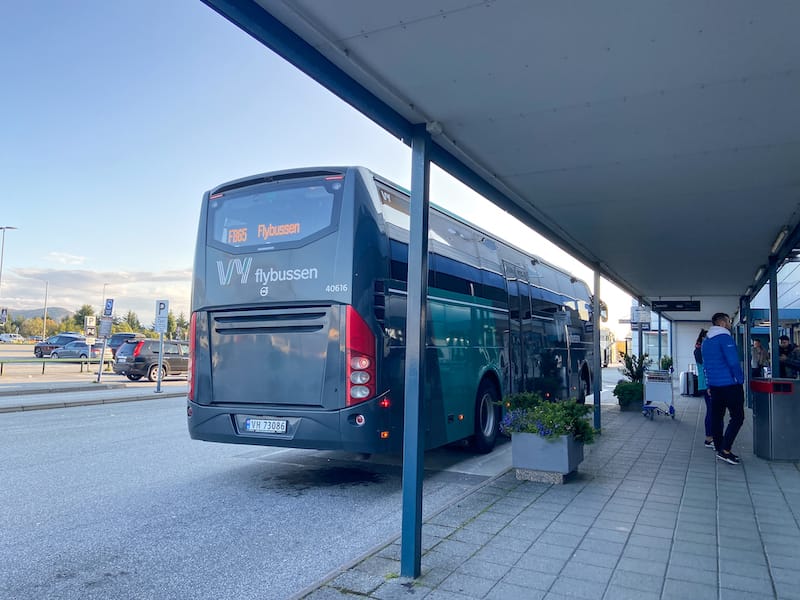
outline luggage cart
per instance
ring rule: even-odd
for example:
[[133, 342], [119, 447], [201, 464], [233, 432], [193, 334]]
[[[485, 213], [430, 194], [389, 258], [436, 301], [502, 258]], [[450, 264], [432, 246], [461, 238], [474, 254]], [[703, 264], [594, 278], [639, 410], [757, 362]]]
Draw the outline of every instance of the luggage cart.
[[673, 401], [673, 394], [671, 373], [666, 370], [653, 370], [651, 371], [645, 371], [644, 400], [642, 412], [643, 416], [652, 420], [656, 414], [670, 416], [673, 420], [675, 417], [675, 411]]

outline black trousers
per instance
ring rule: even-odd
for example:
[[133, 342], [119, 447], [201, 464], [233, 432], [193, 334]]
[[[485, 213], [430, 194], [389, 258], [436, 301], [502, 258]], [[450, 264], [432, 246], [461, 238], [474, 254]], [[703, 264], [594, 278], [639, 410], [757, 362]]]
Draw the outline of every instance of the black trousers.
[[[714, 386], [709, 388], [712, 402], [712, 429], [716, 451], [730, 451], [737, 435], [744, 421], [744, 392], [741, 384], [718, 387]], [[730, 417], [728, 425], [723, 434], [724, 417], [727, 409]]]

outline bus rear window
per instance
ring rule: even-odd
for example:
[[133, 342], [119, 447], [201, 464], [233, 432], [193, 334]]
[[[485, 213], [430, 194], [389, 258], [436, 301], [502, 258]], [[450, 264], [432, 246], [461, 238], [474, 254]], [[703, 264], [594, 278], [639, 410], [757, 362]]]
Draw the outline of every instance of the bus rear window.
[[318, 178], [290, 182], [268, 183], [242, 188], [219, 195], [212, 195], [209, 204], [208, 222], [209, 226], [208, 241], [214, 245], [228, 248], [248, 248], [282, 245], [298, 246], [318, 238], [335, 229], [343, 184], [341, 180], [328, 181]]

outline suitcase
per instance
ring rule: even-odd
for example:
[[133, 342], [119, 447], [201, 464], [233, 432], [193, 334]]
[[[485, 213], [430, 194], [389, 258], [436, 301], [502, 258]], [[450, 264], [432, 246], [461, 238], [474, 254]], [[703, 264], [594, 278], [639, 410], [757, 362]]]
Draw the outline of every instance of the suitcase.
[[693, 396], [697, 388], [697, 374], [690, 371], [685, 371], [680, 373], [679, 379], [680, 385], [680, 394], [684, 396]]

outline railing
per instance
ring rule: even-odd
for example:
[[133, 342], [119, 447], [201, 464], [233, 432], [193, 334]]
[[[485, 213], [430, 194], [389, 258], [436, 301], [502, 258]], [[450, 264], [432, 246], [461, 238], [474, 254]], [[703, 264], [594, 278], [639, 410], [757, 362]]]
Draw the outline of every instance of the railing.
[[80, 364], [80, 372], [83, 373], [86, 366], [87, 372], [91, 365], [98, 365], [103, 362], [104, 367], [104, 371], [110, 371], [114, 362], [113, 358], [98, 359], [98, 358], [91, 359], [83, 358], [11, 358], [7, 359], [0, 359], [0, 376], [3, 376], [5, 365], [10, 364], [35, 364], [42, 363], [42, 374], [45, 374], [47, 364]]

